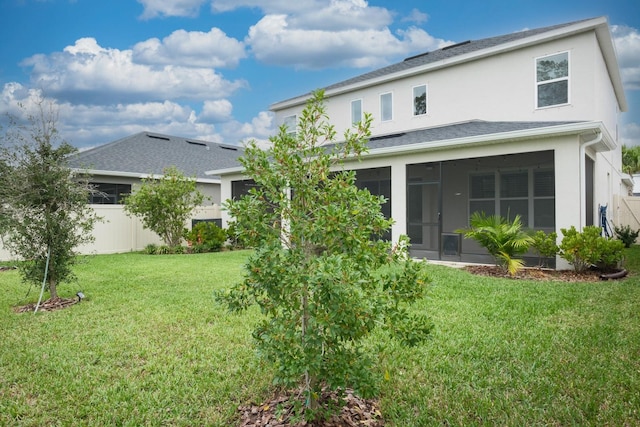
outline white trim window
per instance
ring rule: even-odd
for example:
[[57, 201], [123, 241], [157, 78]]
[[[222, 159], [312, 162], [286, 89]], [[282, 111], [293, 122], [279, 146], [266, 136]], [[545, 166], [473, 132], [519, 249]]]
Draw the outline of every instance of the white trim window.
[[362, 99], [358, 99], [356, 100], [352, 100], [351, 103], [351, 124], [354, 125], [362, 121], [363, 116], [362, 103]]
[[413, 116], [419, 116], [427, 114], [427, 86], [425, 83], [424, 85], [414, 86], [412, 90], [413, 96], [412, 94], [413, 110]]
[[297, 117], [296, 115], [293, 115], [289, 116], [285, 116], [283, 119], [283, 125], [286, 126], [287, 130], [287, 135], [295, 136], [296, 135], [297, 125]]
[[563, 52], [552, 55], [536, 58], [536, 108], [542, 108], [569, 104], [569, 52]]
[[380, 113], [381, 121], [389, 121], [393, 120], [393, 96], [392, 92], [388, 92], [380, 94]]

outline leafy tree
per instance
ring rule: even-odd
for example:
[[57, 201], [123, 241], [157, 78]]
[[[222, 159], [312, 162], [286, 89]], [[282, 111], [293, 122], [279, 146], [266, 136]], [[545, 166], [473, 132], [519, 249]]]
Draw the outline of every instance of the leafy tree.
[[61, 141], [56, 127], [57, 111], [53, 105], [45, 106], [41, 101], [38, 115], [29, 117], [30, 127], [19, 126], [13, 118], [9, 129], [2, 136], [3, 148], [0, 152], [0, 185], [3, 203], [0, 211], [2, 215], [0, 231], [4, 233], [4, 241], [6, 248], [25, 261], [18, 265], [23, 279], [26, 283], [41, 284], [46, 274], [46, 283], [51, 299], [57, 299], [57, 284], [74, 279], [72, 268], [77, 259], [74, 248], [81, 244], [93, 241], [92, 230], [95, 222], [99, 219], [88, 204], [89, 188], [86, 178], [77, 174], [69, 168], [66, 161], [68, 156], [76, 152], [75, 148], [66, 142]]
[[373, 359], [363, 350], [362, 340], [379, 325], [386, 324], [389, 331], [410, 344], [423, 340], [432, 326], [424, 315], [408, 315], [408, 304], [423, 296], [428, 279], [422, 264], [407, 259], [405, 239], [395, 247], [380, 238], [391, 224], [380, 211], [385, 199], [355, 186], [355, 172], [344, 170], [344, 160], [365, 153], [371, 118], [369, 114], [356, 128], [345, 133], [343, 143], [334, 144], [335, 132], [325, 112], [323, 91], [319, 91], [308, 101], [294, 134], [283, 125], [276, 136], [271, 138], [272, 148], [262, 151], [255, 142], [249, 144], [241, 161], [246, 174], [258, 184], [242, 198], [226, 202], [225, 207], [235, 219], [233, 227], [256, 250], [247, 263], [244, 282], [218, 295], [218, 299], [234, 310], [241, 310], [254, 303], [259, 305], [265, 317], [254, 332], [261, 354], [277, 366], [275, 383], [288, 387], [302, 384], [306, 399], [305, 417], [319, 406], [317, 400], [323, 385], [335, 390], [351, 386], [363, 394], [374, 392], [376, 380], [370, 368]]
[[185, 222], [189, 219], [194, 208], [203, 202], [205, 196], [197, 190], [195, 179], [185, 177], [176, 167], [173, 166], [165, 169], [161, 177], [151, 176], [142, 180], [142, 185], [124, 200], [124, 209], [128, 214], [140, 217], [144, 226], [159, 235], [168, 247], [173, 248], [180, 245], [184, 234]]
[[516, 274], [524, 265], [523, 261], [514, 257], [527, 251], [534, 240], [522, 228], [520, 217], [517, 214], [512, 222], [498, 215], [487, 216], [484, 212], [474, 212], [470, 219], [470, 228], [457, 230], [458, 233], [463, 233], [466, 238], [470, 238], [475, 240], [489, 252], [494, 258], [497, 264], [512, 275]]
[[640, 172], [640, 146], [636, 146], [628, 147], [626, 145], [622, 145], [622, 170], [628, 174], [632, 174]]

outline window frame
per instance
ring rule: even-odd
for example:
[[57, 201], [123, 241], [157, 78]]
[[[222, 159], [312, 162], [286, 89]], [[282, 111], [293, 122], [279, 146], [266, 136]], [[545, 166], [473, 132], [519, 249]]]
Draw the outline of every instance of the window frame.
[[[571, 56], [570, 51], [561, 51], [536, 57], [534, 60], [535, 92], [535, 109], [543, 109], [569, 105], [571, 104]], [[567, 75], [547, 80], [538, 81], [538, 62], [541, 60], [560, 55], [566, 55], [567, 65]], [[540, 87], [546, 85], [558, 83], [563, 81], [567, 82], [566, 102], [540, 106]]]
[[[282, 124], [287, 126], [287, 135], [295, 136], [297, 132], [297, 114], [293, 114], [293, 115], [284, 116], [283, 119]], [[291, 120], [292, 117], [293, 119], [293, 123], [292, 127], [290, 124]]]
[[[362, 98], [358, 98], [360, 99], [356, 99], [352, 100], [350, 105], [351, 107], [351, 125], [353, 126], [362, 121], [363, 119], [363, 102]], [[354, 106], [357, 102], [359, 105], [359, 116], [358, 120], [355, 119], [354, 108]]]
[[[118, 183], [99, 181], [89, 183], [95, 190], [89, 194], [89, 199], [88, 204], [97, 205], [120, 205], [128, 195], [132, 193], [133, 187], [131, 183]], [[113, 192], [106, 193], [107, 191], [112, 189], [106, 187], [112, 187]]]
[[[393, 121], [394, 114], [393, 109], [393, 91], [390, 91], [379, 94], [380, 106], [380, 122], [386, 122]], [[385, 118], [385, 110], [384, 106], [387, 104], [383, 101], [383, 97], [389, 96], [389, 100], [390, 118]]]
[[[425, 84], [416, 85], [412, 87], [412, 116], [417, 117], [426, 116], [429, 110], [428, 105], [428, 86], [425, 82]], [[424, 108], [424, 112], [419, 114], [416, 113], [416, 96], [415, 92], [417, 88], [424, 88], [425, 104]]]

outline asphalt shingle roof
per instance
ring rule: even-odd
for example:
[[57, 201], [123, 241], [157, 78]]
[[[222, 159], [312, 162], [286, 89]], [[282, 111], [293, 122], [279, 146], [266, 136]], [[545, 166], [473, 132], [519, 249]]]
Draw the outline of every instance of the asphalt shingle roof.
[[401, 62], [390, 65], [337, 83], [326, 87], [325, 90], [329, 90], [353, 84], [418, 67], [448, 59], [457, 56], [490, 48], [500, 45], [576, 24], [587, 20], [582, 20], [518, 32], [477, 40], [468, 40], [433, 51], [424, 53], [407, 58]]
[[238, 160], [243, 151], [241, 147], [193, 139], [146, 132], [143, 132], [78, 153], [68, 159], [71, 167], [84, 169], [143, 174], [161, 174], [166, 167], [175, 166], [187, 176], [194, 176], [200, 179], [210, 179], [214, 177], [205, 175], [205, 171], [233, 167], [239, 165]]
[[509, 132], [522, 131], [570, 124], [577, 122], [567, 121], [549, 121], [545, 122], [523, 121], [488, 121], [474, 120], [465, 122], [448, 125], [410, 131], [388, 135], [372, 137], [368, 145], [369, 149], [405, 146], [414, 144], [435, 142], [463, 138], [497, 134]]

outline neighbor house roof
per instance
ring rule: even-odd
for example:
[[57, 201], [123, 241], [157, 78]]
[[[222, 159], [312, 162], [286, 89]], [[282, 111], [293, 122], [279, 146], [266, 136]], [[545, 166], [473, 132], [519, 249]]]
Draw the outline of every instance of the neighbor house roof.
[[204, 174], [207, 170], [230, 167], [238, 164], [237, 159], [241, 156], [243, 149], [238, 146], [215, 143], [201, 140], [173, 136], [148, 132], [140, 133], [78, 153], [68, 160], [71, 167], [81, 169], [86, 169], [93, 174], [124, 176], [134, 176], [161, 175], [164, 169], [170, 166], [176, 166], [185, 176], [194, 177], [200, 180], [210, 180], [214, 177]]
[[[601, 122], [588, 121], [493, 121], [471, 120], [464, 122], [372, 137], [367, 145], [369, 152], [362, 157], [385, 156], [465, 146], [471, 144], [478, 144], [482, 145], [510, 141], [566, 135], [581, 135], [587, 140], [594, 140], [599, 135], [603, 136], [592, 148], [597, 151], [609, 151], [616, 145]], [[206, 171], [208, 175], [220, 175], [240, 173], [245, 169], [238, 163], [234, 166]]]
[[[400, 62], [356, 76], [352, 78], [333, 84], [324, 88], [325, 92], [329, 96], [384, 82], [462, 63], [548, 41], [588, 31], [595, 31], [606, 62], [608, 71], [622, 112], [627, 110], [627, 105], [614, 47], [606, 18], [599, 17], [517, 32], [483, 39], [463, 41], [434, 51], [423, 53], [409, 57]], [[301, 96], [275, 103], [271, 107], [273, 111], [304, 103], [312, 95], [308, 93]]]

